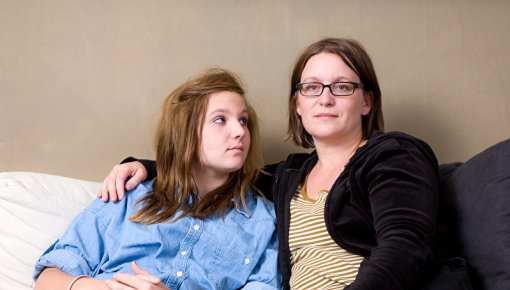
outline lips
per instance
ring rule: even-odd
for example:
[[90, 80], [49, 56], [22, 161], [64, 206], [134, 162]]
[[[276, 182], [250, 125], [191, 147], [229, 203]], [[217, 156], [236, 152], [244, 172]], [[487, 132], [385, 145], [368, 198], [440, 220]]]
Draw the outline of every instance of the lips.
[[313, 117], [320, 118], [334, 118], [338, 117], [338, 115], [331, 113], [320, 113], [316, 115]]
[[244, 146], [240, 145], [236, 145], [238, 146], [234, 146], [227, 149], [230, 151], [233, 151], [231, 150], [238, 151], [244, 151]]

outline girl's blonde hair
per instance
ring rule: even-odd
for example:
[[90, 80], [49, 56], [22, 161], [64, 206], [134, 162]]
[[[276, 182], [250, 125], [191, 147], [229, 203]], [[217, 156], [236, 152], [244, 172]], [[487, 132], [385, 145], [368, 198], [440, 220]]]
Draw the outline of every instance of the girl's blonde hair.
[[[131, 221], [147, 224], [158, 223], [187, 216], [198, 218], [204, 218], [220, 212], [224, 214], [226, 210], [233, 207], [246, 207], [245, 198], [250, 187], [257, 191], [253, 186], [262, 165], [262, 158], [257, 116], [253, 108], [249, 105], [244, 96], [245, 92], [238, 77], [233, 73], [225, 69], [215, 68], [187, 81], [172, 92], [163, 103], [161, 110], [161, 116], [155, 135], [157, 177], [153, 184], [153, 191], [141, 200], [142, 208], [131, 217]], [[194, 191], [197, 187], [192, 174], [193, 164], [199, 160], [198, 154], [201, 142], [199, 132], [201, 132], [205, 113], [210, 95], [222, 91], [229, 91], [237, 93], [244, 99], [249, 117], [248, 126], [251, 142], [246, 161], [241, 169], [230, 174], [224, 184], [199, 199], [198, 194]], [[177, 211], [181, 211], [176, 217]]]

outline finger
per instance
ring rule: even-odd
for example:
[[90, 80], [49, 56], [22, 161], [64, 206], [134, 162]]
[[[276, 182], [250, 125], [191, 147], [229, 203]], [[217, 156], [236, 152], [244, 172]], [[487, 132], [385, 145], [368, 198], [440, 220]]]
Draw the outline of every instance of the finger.
[[126, 190], [131, 190], [134, 188], [144, 180], [142, 177], [142, 173], [141, 175], [138, 170], [127, 182], [125, 186]]
[[125, 182], [127, 178], [128, 178], [127, 173], [123, 173], [122, 171], [118, 173], [115, 179], [115, 181], [116, 193], [119, 200], [121, 200], [124, 198], [125, 194]]
[[125, 285], [115, 280], [105, 280], [104, 282], [107, 288], [111, 290], [130, 290], [137, 289], [126, 285]]
[[126, 188], [127, 190], [131, 190], [147, 178], [147, 172], [145, 168], [142, 163], [136, 161], [132, 163], [132, 171], [131, 178], [126, 184]]
[[104, 201], [102, 202], [107, 202], [108, 200], [108, 190], [107, 183], [108, 177], [106, 177], [103, 181], [100, 192], [98, 193], [98, 197], [99, 197]]
[[138, 265], [135, 261], [132, 261], [130, 265], [131, 265], [131, 269], [132, 268], [134, 273], [137, 274], [143, 274], [150, 275], [150, 273], [149, 273], [139, 266]]
[[122, 273], [118, 273], [113, 276], [113, 280], [123, 285], [131, 287], [132, 288], [121, 288], [119, 289], [129, 289], [133, 288], [136, 289], [153, 289], [151, 288], [154, 284], [150, 282], [149, 282], [137, 275], [128, 274]]
[[102, 184], [100, 189], [97, 194], [96, 197], [99, 198], [103, 199], [104, 202], [102, 191], [103, 193], [103, 184]]
[[116, 190], [116, 185], [115, 178], [112, 179], [110, 178], [107, 183], [107, 194], [109, 198], [112, 202], [116, 202], [118, 199], [117, 193]]
[[116, 202], [118, 199], [116, 187], [116, 177], [118, 176], [119, 172], [119, 165], [115, 165], [105, 181], [107, 188], [107, 193], [106, 193], [112, 202]]
[[151, 274], [140, 267], [139, 267], [135, 261], [134, 261], [130, 263], [134, 273], [141, 278], [153, 284], [157, 284], [162, 281], [157, 277]]

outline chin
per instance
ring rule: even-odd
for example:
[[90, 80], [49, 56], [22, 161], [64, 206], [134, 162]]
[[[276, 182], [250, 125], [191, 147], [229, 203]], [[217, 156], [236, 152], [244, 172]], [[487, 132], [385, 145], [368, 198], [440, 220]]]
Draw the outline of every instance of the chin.
[[230, 173], [232, 173], [240, 170], [241, 169], [243, 164], [239, 165], [237, 165], [227, 166], [225, 168], [225, 172]]

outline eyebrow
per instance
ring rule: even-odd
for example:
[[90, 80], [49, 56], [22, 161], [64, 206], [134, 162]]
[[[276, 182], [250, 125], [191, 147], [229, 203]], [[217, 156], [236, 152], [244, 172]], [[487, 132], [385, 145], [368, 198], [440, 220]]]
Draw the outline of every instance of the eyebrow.
[[[340, 82], [356, 82], [349, 78], [342, 76], [343, 77], [335, 78], [335, 80], [331, 83]], [[321, 83], [321, 81], [316, 77], [311, 77], [306, 79], [305, 79], [301, 82], [317, 82]]]
[[[219, 113], [222, 113], [231, 112], [227, 109], [223, 109], [222, 108], [214, 110], [207, 115], [207, 116], [211, 116], [211, 115]], [[246, 108], [242, 110], [241, 114], [246, 113], [248, 113], [248, 111]]]

